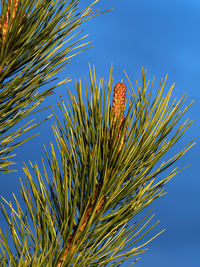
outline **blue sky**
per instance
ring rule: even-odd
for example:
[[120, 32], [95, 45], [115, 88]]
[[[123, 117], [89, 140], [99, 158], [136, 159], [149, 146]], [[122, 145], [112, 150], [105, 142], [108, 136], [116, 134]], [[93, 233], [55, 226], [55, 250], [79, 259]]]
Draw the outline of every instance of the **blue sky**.
[[[191, 164], [189, 168], [178, 174], [166, 187], [168, 194], [153, 203], [152, 208], [156, 215], [155, 221], [160, 220], [158, 227], [153, 231], [154, 235], [158, 231], [167, 228], [163, 234], [147, 245], [149, 249], [134, 266], [141, 267], [180, 267], [199, 267], [200, 237], [200, 211], [199, 207], [200, 199], [200, 178], [198, 166], [199, 162], [200, 112], [200, 88], [199, 84], [200, 70], [200, 0], [195, 0], [117, 0], [102, 0], [96, 6], [102, 9], [114, 8], [113, 11], [95, 18], [84, 25], [85, 33], [89, 33], [88, 40], [94, 41], [94, 47], [74, 58], [67, 66], [65, 71], [60, 75], [61, 79], [69, 76], [73, 79], [88, 77], [88, 62], [96, 66], [96, 76], [108, 78], [108, 73], [112, 62], [114, 69], [114, 83], [126, 78], [123, 73], [124, 68], [132, 82], [140, 80], [142, 67], [147, 68], [147, 76], [151, 81], [154, 75], [157, 84], [168, 72], [167, 89], [175, 82], [173, 97], [180, 98], [185, 92], [188, 96], [187, 104], [194, 99], [194, 103], [184, 118], [194, 120], [193, 124], [173, 151], [174, 153], [195, 137], [197, 144], [182, 158], [175, 165], [179, 167]], [[42, 144], [48, 145], [53, 138], [50, 129], [51, 120], [44, 125], [40, 127], [40, 136], [17, 149], [17, 163], [18, 173], [2, 177], [0, 195], [4, 195], [9, 200], [13, 191], [18, 196], [19, 188], [18, 176], [24, 177], [22, 170], [22, 162], [30, 160], [39, 162], [44, 154]], [[58, 97], [58, 91], [55, 96], [50, 97], [45, 101], [45, 105], [54, 104]], [[63, 86], [60, 91], [63, 96], [66, 94]], [[85, 5], [92, 1], [82, 1]], [[73, 89], [73, 81], [68, 86]], [[122, 266], [130, 266], [128, 262]]]

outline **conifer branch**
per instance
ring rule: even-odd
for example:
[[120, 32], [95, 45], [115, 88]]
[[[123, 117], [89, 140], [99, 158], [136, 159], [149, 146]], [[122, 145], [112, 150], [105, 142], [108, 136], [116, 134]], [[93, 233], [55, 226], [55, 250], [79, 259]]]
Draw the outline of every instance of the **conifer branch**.
[[130, 226], [129, 221], [136, 218], [137, 214], [158, 198], [164, 194], [163, 189], [166, 183], [180, 171], [176, 168], [163, 177], [164, 171], [177, 161], [192, 146], [191, 142], [178, 153], [165, 162], [159, 162], [162, 158], [179, 139], [192, 123], [188, 121], [182, 124], [173, 132], [174, 128], [190, 106], [182, 109], [185, 98], [184, 96], [174, 105], [176, 101], [169, 102], [173, 87], [163, 96], [164, 85], [159, 86], [155, 99], [151, 99], [151, 94], [147, 94], [146, 72], [142, 72], [142, 87], [138, 87], [138, 93], [133, 95], [130, 102], [126, 101], [126, 114], [125, 116], [125, 85], [117, 83], [114, 88], [112, 107], [110, 107], [110, 98], [112, 87], [112, 68], [111, 70], [108, 84], [99, 82], [90, 72], [90, 93], [87, 92], [87, 83], [85, 83], [86, 101], [83, 102], [81, 81], [76, 84], [78, 102], [68, 89], [70, 103], [68, 103], [69, 113], [62, 98], [59, 106], [64, 117], [64, 125], [55, 113], [56, 123], [52, 128], [58, 148], [57, 153], [51, 143], [51, 154], [45, 150], [50, 169], [47, 171], [43, 160], [44, 178], [37, 164], [30, 166], [34, 173], [34, 177], [25, 165], [24, 170], [27, 179], [25, 185], [21, 182], [22, 187], [21, 192], [28, 211], [28, 218], [23, 212], [16, 198], [16, 211], [10, 202], [6, 201], [12, 212], [8, 214], [5, 208], [2, 204], [2, 211], [7, 221], [18, 258], [10, 249], [7, 238], [0, 229], [0, 249], [2, 253], [0, 260], [7, 267], [9, 262], [16, 267], [24, 264], [35, 267], [41, 266], [103, 266], [121, 264], [128, 258], [136, 256], [146, 250], [142, 247], [148, 243], [145, 239], [142, 245], [138, 243], [158, 222], [148, 226], [153, 217], [149, 216], [150, 212], [140, 221]]
[[[31, 119], [30, 122], [31, 126], [20, 129], [8, 134], [7, 131], [17, 124], [21, 120], [33, 114], [42, 101], [48, 96], [54, 93], [53, 91], [56, 87], [69, 81], [69, 77], [56, 84], [50, 86], [46, 86], [57, 79], [56, 75], [60, 72], [73, 56], [90, 48], [90, 42], [83, 43], [83, 39], [88, 35], [80, 36], [83, 32], [78, 28], [87, 20], [102, 13], [92, 7], [99, 1], [94, 1], [81, 11], [78, 5], [79, 0], [74, 0], [70, 1], [64, 0], [53, 1], [45, 0], [41, 1], [19, 0], [1, 0], [0, 29], [0, 155], [0, 173], [4, 173], [9, 171], [9, 165], [14, 163], [8, 160], [7, 156], [13, 149], [29, 139], [28, 137], [21, 142], [16, 142], [17, 137], [29, 131], [39, 125], [40, 123], [31, 124]], [[37, 109], [37, 112], [42, 111], [42, 109]], [[41, 121], [44, 121], [51, 116], [48, 117]]]
[[[159, 163], [162, 158], [177, 142], [192, 123], [187, 120], [179, 125], [180, 120], [191, 104], [182, 110], [185, 95], [177, 102], [170, 102], [173, 86], [169, 90], [167, 94], [163, 93], [166, 80], [158, 88], [156, 97], [152, 100], [152, 89], [147, 95], [146, 71], [142, 71], [142, 87], [136, 82], [137, 90], [136, 94], [127, 75], [126, 76], [133, 93], [130, 100], [126, 100], [127, 87], [123, 82], [115, 84], [112, 101], [110, 101], [113, 80], [111, 67], [108, 84], [95, 78], [95, 70], [89, 67], [90, 77], [90, 92], [87, 91], [87, 83], [85, 79], [85, 100], [82, 96], [83, 89], [80, 81], [75, 83], [78, 97], [78, 102], [68, 88], [69, 101], [66, 107], [62, 98], [58, 104], [64, 118], [63, 122], [54, 112], [56, 122], [52, 127], [57, 147], [57, 152], [52, 143], [50, 153], [45, 149], [49, 170], [43, 160], [43, 175], [36, 164], [30, 164], [33, 175], [25, 164], [23, 169], [26, 177], [25, 184], [20, 178], [21, 188], [21, 195], [28, 210], [24, 211], [14, 194], [15, 208], [11, 202], [2, 198], [11, 211], [9, 214], [2, 203], [1, 209], [10, 230], [10, 237], [0, 229], [0, 266], [30, 266], [34, 267], [53, 266], [118, 266], [128, 259], [144, 252], [143, 247], [157, 235], [142, 244], [137, 244], [158, 222], [148, 226], [154, 215], [149, 217], [150, 212], [142, 219], [130, 226], [130, 222], [140, 212], [163, 194], [165, 184], [181, 170], [175, 168], [166, 175], [166, 170], [188, 151], [193, 144], [193, 140], [181, 150], [166, 161]], [[34, 113], [35, 108], [59, 85], [65, 83], [68, 79], [41, 92], [36, 91], [42, 86], [53, 81], [53, 76], [62, 70], [71, 57], [87, 49], [90, 42], [78, 45], [86, 36], [73, 40], [81, 31], [75, 32], [82, 23], [103, 12], [93, 10], [93, 5], [99, 1], [95, 0], [79, 13], [78, 0], [36, 0], [1, 0], [0, 30], [0, 172], [8, 172], [7, 168], [12, 162], [8, 161], [10, 152], [16, 147], [32, 137], [11, 145], [15, 138], [39, 125], [39, 122], [28, 127], [29, 122], [14, 132], [6, 133], [22, 119]], [[63, 48], [67, 42], [73, 42]], [[79, 48], [86, 45], [84, 50]], [[177, 130], [173, 130], [178, 125]]]
[[[81, 233], [84, 229], [89, 219], [92, 212], [95, 212], [96, 216], [100, 211], [106, 201], [107, 197], [103, 197], [103, 198], [99, 203], [95, 211], [94, 211], [95, 205], [95, 203], [98, 197], [101, 188], [101, 184], [99, 182], [96, 186], [96, 189], [94, 195], [93, 200], [91, 200], [88, 206], [84, 215], [84, 217], [81, 221], [81, 225], [79, 228], [77, 225], [73, 227], [73, 232], [70, 236], [67, 242], [67, 244], [64, 253], [58, 263], [57, 267], [61, 267], [62, 264], [67, 256], [68, 253], [73, 253], [76, 247], [77, 243], [77, 241]], [[127, 89], [125, 84], [123, 83], [117, 83], [114, 88], [113, 98], [112, 105], [112, 114], [114, 122], [114, 125], [113, 134], [111, 134], [111, 130], [109, 130], [110, 134], [110, 143], [114, 140], [115, 144], [117, 141], [119, 137], [120, 139], [120, 136], [125, 119], [124, 115], [125, 107], [125, 103], [126, 91]], [[121, 142], [120, 143], [118, 151], [119, 153], [121, 149], [125, 139], [125, 134], [127, 127], [126, 128], [123, 133], [123, 137]], [[113, 170], [109, 168], [108, 172], [108, 176], [112, 174]], [[76, 241], [74, 240], [76, 237]], [[78, 228], [78, 233], [77, 231]]]

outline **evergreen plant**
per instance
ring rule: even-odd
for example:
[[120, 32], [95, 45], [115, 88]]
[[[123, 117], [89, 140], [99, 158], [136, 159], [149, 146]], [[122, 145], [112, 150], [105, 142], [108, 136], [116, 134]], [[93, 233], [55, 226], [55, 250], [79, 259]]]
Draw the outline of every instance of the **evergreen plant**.
[[[179, 100], [170, 100], [174, 85], [165, 93], [166, 78], [160, 84], [153, 98], [154, 86], [146, 78], [146, 71], [142, 71], [142, 84], [132, 85], [125, 71], [126, 82], [117, 81], [113, 85], [112, 66], [110, 70], [108, 82], [96, 78], [95, 69], [89, 66], [90, 79], [84, 83], [80, 80], [75, 82], [76, 95], [72, 94], [68, 88], [68, 102], [61, 95], [59, 105], [62, 116], [52, 111], [55, 122], [52, 127], [56, 142], [56, 147], [51, 142], [49, 151], [45, 146], [46, 158], [42, 160], [42, 171], [36, 163], [24, 164], [25, 179], [20, 179], [23, 204], [14, 195], [14, 204], [2, 197], [3, 201], [1, 208], [9, 229], [8, 235], [0, 229], [0, 266], [60, 267], [67, 266], [119, 266], [129, 258], [135, 263], [138, 255], [146, 250], [146, 244], [154, 238], [146, 240], [144, 236], [156, 225], [150, 223], [154, 215], [149, 212], [140, 220], [136, 220], [138, 215], [156, 199], [164, 194], [164, 186], [181, 169], [174, 168], [166, 174], [166, 170], [173, 164], [193, 145], [192, 141], [175, 155], [163, 162], [163, 157], [177, 142], [192, 122], [187, 120], [181, 124], [180, 120], [191, 105], [184, 107], [185, 95]], [[46, 89], [57, 73], [62, 70], [71, 57], [90, 47], [88, 43], [80, 42], [85, 38], [78, 29], [82, 23], [101, 13], [93, 8], [95, 1], [81, 11], [78, 6], [80, 0], [1, 0], [0, 35], [0, 173], [10, 173], [12, 150], [34, 136], [28, 137], [17, 143], [17, 138], [37, 126], [44, 121], [22, 125], [19, 129], [12, 131], [18, 123], [35, 112], [42, 112], [38, 107], [45, 97], [55, 92], [55, 88], [66, 82], [65, 80]]]

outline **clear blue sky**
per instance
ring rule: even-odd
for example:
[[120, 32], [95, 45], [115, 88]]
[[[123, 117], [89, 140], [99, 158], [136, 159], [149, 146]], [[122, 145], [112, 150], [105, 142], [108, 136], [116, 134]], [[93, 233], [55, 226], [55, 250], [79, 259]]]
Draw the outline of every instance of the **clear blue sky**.
[[[88, 62], [95, 65], [97, 78], [103, 76], [107, 79], [111, 62], [114, 68], [114, 83], [124, 78], [123, 69], [125, 69], [132, 81], [141, 80], [141, 67], [146, 68], [149, 80], [155, 76], [157, 84], [168, 72], [168, 78], [166, 88], [168, 88], [175, 82], [173, 97], [181, 97], [184, 92], [188, 95], [188, 103], [194, 99], [194, 103], [185, 117], [194, 120], [193, 124], [173, 151], [175, 153], [194, 137], [197, 143], [184, 157], [177, 162], [175, 166], [182, 167], [191, 163], [191, 166], [176, 176], [166, 187], [168, 194], [154, 203], [152, 207], [157, 216], [154, 221], [161, 220], [160, 225], [153, 231], [154, 235], [158, 231], [166, 228], [166, 232], [147, 245], [149, 249], [134, 266], [141, 267], [200, 267], [199, 255], [200, 249], [200, 176], [198, 166], [199, 162], [200, 112], [200, 87], [199, 83], [200, 71], [200, 0], [103, 0], [96, 5], [102, 9], [114, 8], [113, 11], [93, 19], [85, 24], [86, 33], [90, 34], [88, 40], [94, 41], [94, 47], [73, 59], [62, 74], [60, 78], [71, 76], [73, 79], [88, 76]], [[48, 146], [53, 137], [50, 131], [51, 120], [44, 125], [40, 127], [40, 136], [19, 148], [17, 152], [17, 161], [18, 173], [2, 177], [0, 195], [4, 195], [9, 200], [13, 191], [18, 196], [19, 189], [18, 176], [24, 177], [21, 167], [24, 160], [27, 164], [28, 159], [39, 162], [44, 154], [42, 144], [44, 143]], [[49, 97], [44, 105], [53, 104], [58, 98], [58, 91], [55, 96]], [[64, 97], [65, 87], [59, 89]], [[73, 82], [68, 85], [73, 91]], [[91, 1], [82, 1], [85, 5]], [[130, 266], [128, 262], [122, 266]]]

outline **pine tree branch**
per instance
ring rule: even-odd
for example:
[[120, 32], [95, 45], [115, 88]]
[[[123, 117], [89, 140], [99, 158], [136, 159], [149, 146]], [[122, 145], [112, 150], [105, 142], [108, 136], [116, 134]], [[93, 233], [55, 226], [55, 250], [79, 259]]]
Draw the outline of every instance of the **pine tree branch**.
[[[2, 211], [9, 226], [15, 252], [10, 250], [9, 241], [0, 229], [0, 247], [2, 262], [9, 263], [14, 266], [24, 265], [29, 266], [113, 266], [120, 265], [130, 257], [134, 257], [145, 251], [142, 247], [148, 243], [144, 240], [143, 245], [137, 243], [159, 222], [149, 225], [153, 216], [147, 220], [148, 213], [142, 220], [136, 221], [130, 226], [130, 220], [136, 220], [136, 215], [163, 194], [165, 184], [180, 171], [176, 168], [167, 175], [163, 177], [163, 172], [187, 152], [192, 145], [191, 143], [165, 162], [158, 163], [163, 155], [167, 153], [175, 144], [192, 123], [187, 121], [179, 126], [175, 132], [172, 131], [184, 114], [190, 105], [183, 109], [184, 97], [174, 106], [174, 101], [169, 105], [172, 89], [163, 97], [164, 85], [160, 86], [154, 100], [147, 94], [146, 73], [142, 73], [143, 83], [142, 87], [138, 87], [138, 93], [133, 94], [124, 119], [124, 91], [120, 89], [122, 85], [115, 87], [113, 107], [110, 110], [110, 98], [112, 87], [112, 74], [110, 74], [108, 88], [91, 75], [90, 95], [87, 91], [87, 83], [86, 88], [87, 107], [83, 102], [81, 82], [76, 84], [78, 95], [78, 100], [69, 92], [71, 105], [67, 102], [69, 113], [62, 99], [59, 106], [64, 116], [64, 125], [55, 113], [57, 123], [52, 127], [58, 148], [58, 155], [51, 143], [51, 155], [45, 150], [50, 169], [46, 169], [43, 161], [44, 178], [37, 165], [30, 162], [34, 177], [25, 165], [26, 184], [21, 183], [22, 188], [21, 193], [28, 210], [28, 217], [23, 211], [15, 198], [17, 210], [15, 211], [11, 203], [5, 201], [11, 209], [10, 216], [2, 204]], [[102, 91], [108, 92], [107, 97]]]
[[[16, 141], [15, 137], [23, 134], [27, 131], [16, 132], [12, 132], [12, 138], [7, 138], [6, 132], [12, 129], [18, 122], [32, 114], [34, 109], [48, 96], [53, 93], [53, 91], [56, 87], [69, 81], [68, 78], [48, 88], [47, 85], [58, 79], [56, 76], [70, 60], [74, 56], [91, 47], [89, 42], [83, 42], [87, 35], [81, 37], [82, 31], [80, 27], [85, 21], [105, 12], [100, 12], [92, 7], [99, 1], [94, 1], [82, 10], [78, 7], [79, 0], [74, 0], [70, 1], [64, 0], [53, 1], [45, 0], [42, 1], [16, 0], [1, 1], [0, 20], [0, 155], [0, 174], [8, 171], [9, 166], [13, 162], [4, 160], [7, 155], [14, 148], [13, 143], [16, 147]], [[5, 144], [3, 139], [7, 140]]]
[[[123, 126], [125, 118], [124, 117], [125, 104], [126, 90], [126, 85], [123, 83], [117, 83], [114, 88], [114, 91], [112, 105], [112, 112], [114, 124], [114, 131], [109, 130], [110, 134], [110, 139], [109, 143], [113, 143], [112, 142], [116, 143], [122, 133], [123, 137], [122, 140], [119, 145], [118, 152], [119, 153], [121, 149], [124, 142], [126, 132], [126, 128], [122, 131]], [[101, 209], [106, 201], [106, 197], [103, 197], [103, 198], [98, 205], [95, 211], [94, 210], [95, 206], [95, 203], [98, 197], [100, 191], [101, 185], [99, 182], [96, 187], [96, 188], [93, 199], [90, 203], [87, 208], [83, 219], [80, 227], [76, 225], [73, 230], [74, 230], [72, 234], [70, 236], [65, 249], [64, 253], [62, 257], [59, 261], [57, 267], [61, 267], [62, 264], [65, 260], [69, 251], [73, 253], [77, 245], [78, 239], [80, 235], [85, 227], [91, 215], [91, 214], [93, 210], [96, 216]], [[110, 169], [108, 171], [108, 175], [111, 175], [113, 171], [114, 170]], [[74, 240], [76, 237], [76, 241]]]

